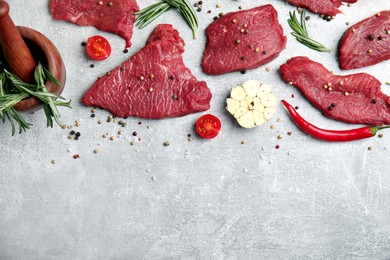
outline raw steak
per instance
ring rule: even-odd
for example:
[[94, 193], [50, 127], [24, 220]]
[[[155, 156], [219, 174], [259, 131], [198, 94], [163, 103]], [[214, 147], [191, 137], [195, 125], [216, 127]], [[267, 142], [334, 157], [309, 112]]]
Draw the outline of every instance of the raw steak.
[[112, 0], [108, 1], [88, 0], [50, 0], [50, 11], [55, 19], [68, 21], [83, 26], [94, 26], [98, 29], [117, 34], [126, 40], [126, 48], [132, 46], [130, 41], [132, 37], [135, 18], [134, 12], [139, 10], [136, 0]]
[[208, 110], [210, 106], [211, 93], [205, 81], [198, 81], [185, 66], [181, 55], [184, 51], [184, 42], [177, 31], [171, 25], [165, 24], [161, 24], [153, 31], [148, 40], [146, 45], [137, 53], [124, 63], [96, 81], [96, 83], [87, 91], [82, 100], [83, 103], [88, 106], [98, 106], [108, 110], [115, 116], [122, 117], [135, 116], [145, 118], [161, 118], [182, 116], [192, 113]]
[[285, 82], [296, 86], [306, 97], [311, 103], [319, 109], [327, 116], [333, 119], [349, 123], [376, 125], [390, 124], [390, 97], [381, 92], [381, 83], [371, 75], [364, 73], [353, 74], [344, 76], [334, 75], [322, 65], [305, 57], [294, 57], [280, 67], [280, 71]]
[[223, 16], [209, 25], [206, 31], [208, 38], [202, 64], [205, 73], [215, 75], [223, 74], [230, 72], [256, 68], [275, 59], [286, 46], [286, 38], [283, 34], [283, 30], [277, 19], [277, 12], [272, 5], [266, 5], [247, 10], [229, 13]]
[[383, 11], [373, 16], [362, 21], [350, 27], [344, 34], [339, 43], [339, 64], [342, 69], [354, 69], [369, 66], [390, 59], [390, 11]]
[[338, 9], [341, 6], [342, 2], [353, 3], [357, 2], [357, 0], [288, 0], [289, 3], [295, 6], [306, 8], [310, 10], [315, 13], [322, 14], [326, 14], [331, 16], [335, 16], [337, 14], [342, 12]]

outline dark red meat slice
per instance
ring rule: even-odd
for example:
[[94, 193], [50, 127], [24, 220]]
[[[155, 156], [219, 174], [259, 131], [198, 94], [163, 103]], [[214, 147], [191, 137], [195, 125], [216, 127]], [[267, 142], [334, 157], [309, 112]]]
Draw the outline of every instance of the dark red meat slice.
[[182, 116], [192, 113], [209, 110], [210, 105], [211, 93], [205, 81], [198, 81], [185, 66], [181, 55], [184, 51], [184, 42], [180, 37], [177, 31], [170, 24], [158, 25], [149, 38], [146, 45], [137, 53], [124, 63], [96, 81], [96, 83], [87, 91], [82, 99], [83, 103], [88, 106], [97, 106], [108, 110], [115, 116], [122, 117], [135, 116], [145, 118], [161, 118]]
[[277, 12], [272, 5], [266, 5], [247, 10], [229, 13], [223, 16], [209, 25], [206, 31], [208, 39], [202, 63], [203, 68], [205, 73], [216, 75], [227, 73], [233, 71], [237, 71], [256, 68], [275, 59], [286, 46], [286, 38], [283, 34], [283, 30], [280, 24], [278, 23]]
[[357, 0], [288, 0], [289, 3], [295, 6], [306, 8], [310, 10], [315, 13], [322, 14], [326, 14], [331, 16], [335, 16], [337, 14], [342, 12], [338, 9], [341, 6], [342, 2], [353, 3], [357, 2]]
[[370, 75], [365, 73], [361, 73], [342, 76], [338, 75], [334, 75], [319, 63], [313, 61], [306, 57], [294, 57], [280, 67], [280, 71], [285, 82], [296, 86], [306, 97], [311, 103], [319, 109], [327, 116], [333, 119], [349, 123], [376, 125], [390, 124], [390, 97], [381, 92], [381, 84], [377, 79]]
[[50, 11], [55, 19], [68, 21], [83, 26], [94, 26], [101, 30], [117, 34], [126, 40], [126, 47], [130, 47], [131, 43], [130, 41], [132, 37], [135, 18], [134, 12], [139, 10], [136, 0], [112, 0], [108, 1], [88, 0], [50, 0]]
[[373, 16], [362, 21], [350, 27], [344, 34], [339, 43], [339, 64], [342, 69], [352, 69], [364, 67], [376, 64], [383, 61], [390, 59], [390, 11], [383, 11]]

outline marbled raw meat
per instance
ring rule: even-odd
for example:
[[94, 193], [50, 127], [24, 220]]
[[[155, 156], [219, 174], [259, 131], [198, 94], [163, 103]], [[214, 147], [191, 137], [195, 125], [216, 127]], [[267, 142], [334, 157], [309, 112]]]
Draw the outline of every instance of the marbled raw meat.
[[357, 2], [357, 0], [288, 0], [289, 3], [295, 6], [306, 8], [315, 13], [322, 14], [331, 15], [329, 16], [334, 16], [337, 14], [341, 13], [341, 12], [338, 8], [341, 6], [342, 2], [353, 3]]
[[136, 0], [112, 0], [108, 1], [88, 0], [50, 0], [50, 10], [52, 15], [55, 19], [68, 21], [81, 26], [93, 26], [101, 30], [117, 34], [126, 40], [126, 48], [131, 46], [131, 41], [135, 19], [135, 12], [140, 11]]
[[294, 57], [289, 60], [279, 68], [284, 81], [297, 87], [315, 107], [319, 109], [328, 117], [337, 120], [349, 123], [373, 125], [379, 126], [385, 124], [390, 124], [390, 97], [385, 94], [381, 91], [381, 83], [374, 77], [365, 73], [360, 73], [342, 76], [336, 75], [329, 71], [321, 64], [313, 61], [306, 57]]
[[390, 10], [379, 12], [372, 16], [350, 27], [344, 34], [339, 43], [339, 63], [341, 68], [346, 70], [351, 69], [360, 68], [376, 64], [386, 60], [390, 59]]
[[283, 34], [283, 30], [281, 26], [278, 22], [278, 17], [277, 12], [272, 5], [265, 5], [247, 10], [239, 11], [226, 14], [209, 25], [206, 30], [208, 38], [202, 64], [205, 73], [213, 75], [218, 75], [230, 72], [256, 68], [269, 62], [279, 56], [282, 50], [284, 50], [286, 45], [286, 38]]
[[128, 60], [102, 77], [87, 91], [81, 101], [88, 106], [97, 106], [108, 110], [114, 115], [120, 117], [134, 116], [144, 118], [153, 118], [158, 119], [162, 118], [183, 116], [192, 113], [209, 110], [212, 95], [205, 81], [199, 81], [194, 77], [189, 69], [185, 67], [182, 57], [184, 50], [184, 42], [177, 31], [171, 25], [165, 24], [160, 24], [152, 33], [149, 38], [146, 45], [138, 52]]

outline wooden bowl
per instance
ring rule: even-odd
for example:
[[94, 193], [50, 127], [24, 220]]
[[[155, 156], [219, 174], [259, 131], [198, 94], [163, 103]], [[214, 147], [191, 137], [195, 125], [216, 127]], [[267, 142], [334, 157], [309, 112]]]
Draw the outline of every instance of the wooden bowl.
[[[52, 42], [45, 36], [39, 32], [29, 28], [21, 26], [17, 26], [20, 33], [27, 45], [31, 53], [36, 61], [39, 62], [53, 74], [53, 75], [61, 84], [61, 86], [58, 86], [51, 81], [47, 80], [45, 84], [49, 92], [60, 94], [65, 86], [66, 76], [66, 69], [60, 54], [58, 50]], [[38, 109], [42, 107], [41, 102], [37, 98], [33, 97], [29, 97], [17, 103], [14, 107], [17, 111], [33, 111]]]

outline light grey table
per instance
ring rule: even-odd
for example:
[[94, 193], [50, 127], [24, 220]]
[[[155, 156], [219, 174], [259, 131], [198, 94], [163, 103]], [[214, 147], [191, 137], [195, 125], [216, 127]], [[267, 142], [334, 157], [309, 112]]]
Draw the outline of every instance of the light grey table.
[[[63, 96], [72, 99], [73, 109], [61, 109], [62, 121], [82, 134], [78, 141], [68, 139], [69, 130], [58, 127], [47, 129], [42, 111], [25, 115], [34, 125], [27, 133], [11, 137], [9, 125], [0, 124], [0, 259], [302, 259], [390, 259], [390, 131], [382, 131], [384, 137], [346, 143], [326, 143], [309, 137], [298, 129], [290, 119], [282, 105], [278, 103], [276, 117], [260, 128], [247, 130], [239, 127], [225, 109], [225, 100], [232, 87], [250, 79], [257, 79], [271, 85], [278, 99], [286, 99], [299, 106], [301, 115], [323, 128], [344, 129], [358, 127], [327, 119], [294, 88], [283, 83], [278, 75], [278, 67], [292, 56], [304, 55], [323, 64], [337, 74], [349, 74], [338, 69], [336, 53], [318, 53], [298, 43], [291, 35], [287, 22], [288, 12], [295, 9], [284, 1], [204, 1], [203, 10], [199, 15], [200, 23], [199, 39], [193, 40], [189, 29], [183, 20], [172, 12], [166, 14], [147, 28], [135, 31], [129, 53], [123, 54], [125, 43], [119, 36], [99, 31], [92, 27], [81, 27], [65, 22], [53, 20], [48, 10], [48, 0], [21, 1], [8, 0], [15, 23], [33, 28], [48, 36], [60, 50], [67, 68], [67, 80]], [[172, 23], [186, 41], [185, 63], [199, 79], [206, 80], [213, 94], [209, 112], [221, 118], [223, 125], [221, 134], [213, 140], [200, 139], [194, 132], [194, 122], [202, 113], [172, 119], [156, 120], [124, 119], [128, 126], [124, 128], [117, 123], [107, 123], [108, 112], [98, 109], [95, 118], [91, 118], [91, 109], [79, 103], [83, 94], [99, 76], [123, 62], [140, 49], [157, 23]], [[219, 12], [237, 11], [240, 5], [247, 8], [272, 2], [278, 12], [288, 41], [286, 49], [275, 61], [245, 74], [233, 73], [221, 76], [208, 76], [203, 73], [200, 64], [206, 40], [203, 30]], [[314, 38], [335, 50], [339, 39], [348, 26], [381, 10], [390, 9], [390, 0], [361, 0], [352, 7], [342, 6], [343, 13], [329, 24], [312, 13], [308, 29]], [[94, 63], [86, 57], [81, 43], [94, 34], [104, 35], [110, 42], [114, 51], [108, 60]], [[352, 72], [369, 72], [383, 83], [390, 80], [390, 61]], [[139, 5], [144, 8], [156, 1], [142, 0]], [[106, 133], [116, 136], [114, 141], [101, 137]], [[390, 94], [390, 86], [383, 84], [383, 92]], [[187, 134], [192, 134], [193, 141], [188, 141]], [[76, 120], [80, 121], [80, 127], [74, 126]], [[101, 118], [104, 124], [96, 123]], [[169, 146], [162, 145], [168, 140]], [[81, 157], [74, 159], [76, 153]]]

